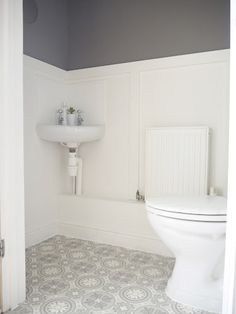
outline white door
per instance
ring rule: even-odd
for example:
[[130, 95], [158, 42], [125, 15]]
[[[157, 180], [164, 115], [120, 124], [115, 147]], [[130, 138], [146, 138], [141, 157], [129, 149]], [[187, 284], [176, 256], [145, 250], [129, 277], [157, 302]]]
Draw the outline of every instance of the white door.
[[[3, 238], [2, 240], [1, 233], [1, 228], [0, 230], [0, 313], [2, 313], [3, 305], [3, 301], [2, 280], [2, 258], [4, 257], [5, 253], [5, 242]], [[0, 227], [1, 225], [1, 209], [0, 211]]]
[[2, 313], [2, 304], [3, 306], [2, 301], [2, 273], [1, 264], [1, 260], [0, 263], [0, 313]]
[[0, 201], [0, 228], [1, 238], [5, 240], [5, 256], [0, 258], [1, 290], [2, 299], [1, 304], [3, 310], [13, 309], [21, 302], [25, 300], [25, 261], [24, 218], [24, 192], [23, 157], [23, 83], [22, 75], [23, 55], [23, 45], [22, 0], [0, 0]]
[[[2, 299], [2, 259], [4, 255], [4, 245], [3, 247], [4, 242], [1, 238], [1, 228], [0, 231], [0, 244], [1, 242], [0, 247], [0, 313], [2, 313], [3, 304]], [[1, 212], [0, 214], [0, 218], [1, 220]], [[1, 221], [0, 220], [0, 225], [1, 225]]]

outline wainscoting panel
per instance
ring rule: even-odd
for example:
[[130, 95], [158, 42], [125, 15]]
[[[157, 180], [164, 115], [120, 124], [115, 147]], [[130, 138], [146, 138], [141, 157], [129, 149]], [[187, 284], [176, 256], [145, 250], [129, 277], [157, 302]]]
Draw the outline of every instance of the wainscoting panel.
[[[168, 255], [169, 251], [155, 235], [148, 223], [144, 204], [134, 201], [137, 188], [143, 194], [145, 190], [144, 178], [145, 152], [145, 131], [147, 127], [198, 126], [209, 126], [211, 130], [210, 141], [210, 161], [209, 184], [215, 187], [218, 193], [227, 195], [227, 154], [228, 130], [229, 50], [221, 50], [208, 52], [91, 68], [66, 72], [29, 57], [25, 57], [25, 113], [26, 223], [27, 237], [32, 237], [26, 241], [30, 244], [45, 239], [47, 226], [54, 225], [51, 235], [58, 229], [60, 233], [84, 238]], [[85, 124], [105, 124], [105, 135], [102, 140], [81, 145], [79, 152], [84, 161], [83, 176], [83, 198], [66, 195], [71, 193], [71, 182], [67, 175], [66, 160], [67, 151], [59, 145], [42, 141], [36, 136], [35, 127], [37, 123], [53, 122], [55, 111], [63, 101], [79, 107], [84, 113]]]
[[[227, 161], [228, 139], [228, 101], [229, 87], [228, 66], [227, 59], [215, 59], [216, 55], [212, 54], [212, 60], [204, 63], [204, 59], [189, 65], [187, 55], [184, 63], [173, 66], [168, 66], [164, 68], [145, 71], [140, 72], [140, 130], [141, 134], [140, 145], [140, 176], [141, 190], [145, 190], [144, 183], [145, 129], [148, 127], [168, 127], [201, 126], [207, 126], [211, 128], [210, 145], [209, 178], [209, 185], [215, 187], [218, 193], [226, 195], [227, 187]], [[184, 56], [181, 60], [184, 61]]]
[[24, 55], [24, 140], [25, 184], [25, 215], [26, 245], [29, 246], [35, 244], [55, 234], [56, 233], [57, 201], [57, 196], [62, 190], [62, 179], [60, 154], [62, 150], [59, 144], [46, 142], [40, 139], [36, 132], [36, 125], [39, 123], [55, 123], [56, 110], [61, 104], [64, 99], [65, 93], [65, 72], [54, 67]]
[[[101, 115], [105, 117], [106, 133], [102, 141], [81, 146], [80, 152], [85, 161], [83, 189], [85, 196], [127, 199], [134, 199], [136, 190], [145, 191], [145, 175], [144, 171], [145, 157], [145, 130], [150, 127], [201, 126], [209, 126], [211, 130], [210, 149], [209, 185], [215, 187], [219, 194], [226, 195], [227, 187], [227, 147], [228, 125], [228, 96], [229, 86], [228, 68], [229, 56], [227, 50], [223, 50], [180, 56], [142, 61], [71, 71], [67, 72], [68, 97], [72, 97], [74, 102], [79, 102], [80, 94], [85, 105], [84, 110], [88, 117], [94, 121], [101, 121]], [[90, 94], [94, 94], [95, 87], [100, 81], [104, 82], [103, 94], [99, 92], [96, 101], [89, 104]], [[90, 89], [86, 87], [87, 97], [81, 89], [81, 84], [90, 84]], [[103, 107], [95, 102], [105, 103]], [[70, 93], [72, 88], [78, 92]]]
[[84, 195], [96, 197], [105, 197], [127, 199], [129, 198], [129, 159], [128, 155], [129, 147], [129, 131], [130, 97], [131, 81], [129, 73], [121, 75], [116, 75], [105, 78], [97, 79], [87, 79], [70, 82], [67, 83], [67, 99], [69, 99], [69, 103], [73, 104], [84, 112], [84, 124], [105, 124], [105, 135], [102, 140], [95, 142], [82, 144], [78, 151], [83, 160], [83, 191]]
[[125, 201], [104, 199], [80, 197], [65, 195], [59, 195], [59, 208], [58, 227], [59, 234], [87, 240], [130, 248], [159, 254], [167, 256], [172, 256], [170, 252], [156, 235], [150, 227], [146, 215], [145, 207], [144, 203], [139, 203], [135, 201]]

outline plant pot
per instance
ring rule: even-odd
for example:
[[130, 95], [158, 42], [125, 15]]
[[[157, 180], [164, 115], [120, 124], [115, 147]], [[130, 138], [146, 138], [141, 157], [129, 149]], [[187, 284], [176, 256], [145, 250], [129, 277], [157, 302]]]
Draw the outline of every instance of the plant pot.
[[73, 126], [77, 125], [76, 113], [75, 115], [75, 113], [71, 114], [68, 113], [67, 116], [67, 123], [69, 126]]

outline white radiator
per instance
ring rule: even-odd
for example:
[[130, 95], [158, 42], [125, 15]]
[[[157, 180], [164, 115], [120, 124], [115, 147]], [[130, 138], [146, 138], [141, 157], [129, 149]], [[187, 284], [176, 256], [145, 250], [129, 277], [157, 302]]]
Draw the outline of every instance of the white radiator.
[[167, 195], [202, 195], [207, 193], [208, 177], [208, 157], [209, 135], [209, 127], [164, 127], [160, 128], [150, 128], [146, 130], [145, 172], [145, 198]]

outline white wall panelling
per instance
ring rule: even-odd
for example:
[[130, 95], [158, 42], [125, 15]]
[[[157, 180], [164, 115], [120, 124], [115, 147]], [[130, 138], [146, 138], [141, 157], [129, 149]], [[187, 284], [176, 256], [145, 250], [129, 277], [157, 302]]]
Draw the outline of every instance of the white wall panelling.
[[59, 208], [59, 233], [68, 236], [76, 237], [87, 240], [121, 246], [128, 248], [136, 249], [171, 256], [170, 252], [152, 230], [146, 218], [145, 203], [138, 203], [135, 201], [126, 201], [92, 198], [80, 197], [65, 195], [61, 195], [59, 198], [60, 207]]
[[[144, 184], [144, 166], [144, 133], [146, 127], [155, 126], [195, 126], [202, 125], [209, 126], [212, 131], [210, 155], [209, 184], [216, 187], [220, 194], [226, 194], [227, 186], [227, 160], [228, 138], [228, 67], [227, 58], [218, 59], [213, 57], [218, 55], [204, 53], [201, 60], [191, 60], [191, 56], [181, 57], [182, 62], [184, 63], [146, 71], [142, 71], [140, 75], [141, 84], [140, 93], [140, 125], [142, 136], [140, 154], [141, 161], [140, 168], [141, 184]], [[207, 57], [213, 56], [212, 60], [203, 60], [204, 56]]]
[[[31, 189], [34, 197], [28, 192], [28, 208], [29, 213], [42, 211], [43, 216], [35, 213], [35, 217], [42, 221], [41, 227], [47, 225], [45, 216], [50, 215], [49, 225], [57, 209], [60, 213], [59, 220], [60, 231], [73, 234], [76, 225], [80, 236], [93, 230], [100, 230], [103, 235], [107, 234], [107, 242], [111, 238], [111, 234], [115, 235], [118, 229], [136, 239], [136, 245], [132, 242], [133, 247], [137, 247], [142, 237], [153, 235], [146, 224], [144, 207], [135, 202], [129, 207], [130, 200], [134, 200], [137, 188], [144, 192], [144, 173], [145, 129], [149, 127], [176, 126], [208, 126], [212, 129], [209, 184], [216, 187], [220, 193], [227, 194], [227, 152], [228, 130], [228, 72], [229, 54], [228, 50], [223, 50], [166, 58], [142, 61], [64, 72], [30, 58], [28, 68], [34, 66], [34, 77], [43, 71], [44, 77], [40, 74], [40, 80], [29, 82], [31, 78], [26, 79], [25, 98], [34, 87], [29, 84], [40, 86], [40, 100], [36, 100], [33, 94], [34, 110], [30, 99], [25, 113], [28, 117], [29, 131], [28, 148], [33, 147], [33, 157], [29, 159], [28, 180], [28, 191]], [[101, 141], [85, 144], [80, 147], [80, 154], [84, 161], [83, 178], [83, 187], [84, 197], [76, 198], [64, 195], [58, 196], [59, 190], [66, 194], [71, 190], [65, 167], [64, 150], [57, 145], [40, 141], [37, 137], [34, 129], [36, 122], [45, 122], [63, 98], [84, 111], [85, 123], [105, 123], [106, 129], [105, 137]], [[93, 215], [88, 214], [85, 229], [81, 218], [83, 207], [91, 209], [94, 205]], [[39, 163], [40, 180], [32, 179], [35, 162]], [[139, 221], [138, 228], [132, 231], [129, 220]], [[113, 207], [117, 209], [117, 225], [111, 224], [114, 213]], [[39, 187], [45, 184], [45, 179], [49, 182], [39, 196]], [[28, 230], [36, 227], [28, 218]], [[47, 75], [53, 76], [53, 82], [47, 79]], [[107, 199], [107, 207], [102, 199]], [[157, 252], [160, 245], [157, 239]], [[31, 122], [31, 113], [35, 118]], [[103, 220], [102, 226], [97, 222]], [[123, 244], [128, 246], [125, 239]], [[73, 225], [71, 222], [74, 214]], [[100, 210], [104, 204], [104, 210]]]
[[[88, 160], [85, 166], [85, 172], [89, 172], [96, 160], [96, 168], [100, 170], [101, 186], [97, 187], [98, 183], [94, 182], [94, 168], [84, 181], [85, 195], [105, 197], [134, 198], [137, 187], [144, 191], [144, 176], [145, 128], [155, 126], [209, 126], [212, 131], [210, 154], [209, 184], [215, 186], [220, 194], [226, 194], [227, 186], [227, 153], [228, 131], [228, 66], [229, 58], [227, 50], [222, 50], [174, 57], [92, 68], [67, 72], [67, 84], [78, 90], [84, 82], [95, 85], [100, 79], [106, 84], [104, 99], [106, 111], [106, 136], [102, 144], [98, 142], [96, 153], [99, 157], [103, 150], [102, 158], [97, 161], [95, 155]], [[92, 154], [96, 144], [90, 144], [81, 147], [81, 153], [87, 157]], [[94, 106], [93, 117], [101, 114], [101, 107]], [[70, 93], [72, 101], [78, 101], [79, 93]], [[89, 89], [86, 97], [89, 98]], [[115, 167], [117, 171], [111, 169]]]
[[24, 59], [24, 135], [25, 157], [25, 197], [26, 219], [26, 246], [35, 244], [56, 233], [57, 200], [57, 196], [60, 192], [62, 182], [61, 149], [58, 144], [53, 144], [40, 140], [37, 135], [35, 128], [37, 123], [42, 122], [54, 123], [55, 117], [55, 111], [59, 104], [63, 101], [65, 94], [64, 71], [58, 69], [41, 62], [25, 56]]
[[128, 74], [117, 75], [106, 78], [81, 79], [77, 82], [67, 83], [67, 96], [70, 102], [82, 109], [85, 113], [85, 124], [101, 123], [106, 125], [106, 130], [104, 138], [99, 142], [84, 144], [80, 147], [79, 151], [80, 155], [83, 159], [83, 191], [85, 195], [95, 196], [100, 197], [129, 198], [128, 191], [128, 172], [129, 161], [128, 157], [129, 141], [128, 135], [129, 123], [130, 77]]

